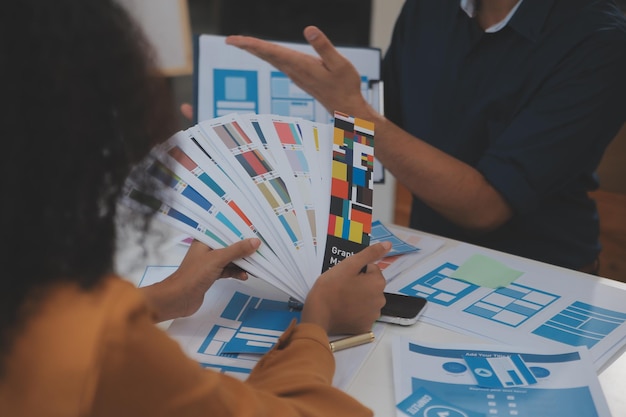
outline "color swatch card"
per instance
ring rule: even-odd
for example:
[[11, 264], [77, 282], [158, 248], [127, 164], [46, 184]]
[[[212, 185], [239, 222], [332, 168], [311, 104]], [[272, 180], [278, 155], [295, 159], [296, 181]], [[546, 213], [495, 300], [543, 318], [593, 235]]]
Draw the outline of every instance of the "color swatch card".
[[204, 121], [186, 130], [179, 132], [153, 150], [128, 180], [123, 201], [138, 209], [150, 208], [156, 212], [156, 217], [213, 248], [222, 248], [246, 238], [257, 237], [263, 242], [256, 253], [237, 262], [240, 267], [299, 300], [303, 300], [320, 273], [368, 245], [372, 228], [373, 162], [373, 144], [374, 132], [372, 123], [336, 112], [334, 124], [322, 124], [286, 116], [247, 114], [232, 114]]
[[328, 225], [322, 271], [329, 269], [343, 259], [359, 251], [369, 245], [372, 226], [373, 181], [372, 174], [374, 165], [373, 146], [374, 133], [373, 124], [357, 119], [345, 117], [335, 113], [335, 123], [333, 131], [333, 143], [330, 198], [330, 208], [327, 221]]

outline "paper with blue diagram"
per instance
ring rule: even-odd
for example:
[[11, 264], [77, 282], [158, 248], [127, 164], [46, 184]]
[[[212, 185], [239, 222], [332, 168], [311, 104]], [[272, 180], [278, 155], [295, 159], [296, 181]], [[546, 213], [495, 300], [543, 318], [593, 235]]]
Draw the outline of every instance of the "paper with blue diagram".
[[[599, 371], [626, 343], [626, 289], [612, 281], [541, 263], [465, 243], [459, 243], [435, 254], [389, 282], [386, 291], [427, 298], [428, 306], [421, 318], [425, 322], [492, 341], [519, 346], [529, 345], [548, 348], [585, 347], [589, 349], [594, 367]], [[503, 266], [497, 268], [505, 274], [501, 287], [481, 286], [474, 281], [457, 278], [455, 272], [462, 269], [467, 262], [473, 263], [472, 268], [466, 268], [473, 274], [491, 273], [480, 268], [490, 268], [496, 263]], [[481, 267], [476, 267], [477, 254], [482, 258], [490, 258], [492, 262], [480, 262]], [[516, 271], [517, 278], [510, 282], [509, 271]]]
[[543, 349], [484, 344], [431, 344], [398, 337], [392, 341], [394, 391], [398, 417], [480, 417], [495, 416], [536, 417], [611, 417], [587, 348]]

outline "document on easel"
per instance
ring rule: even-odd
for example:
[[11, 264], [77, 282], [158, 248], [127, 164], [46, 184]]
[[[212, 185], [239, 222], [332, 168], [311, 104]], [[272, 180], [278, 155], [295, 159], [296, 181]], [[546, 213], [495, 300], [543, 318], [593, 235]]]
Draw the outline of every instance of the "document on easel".
[[[274, 114], [282, 116], [295, 117], [318, 123], [332, 123], [334, 115], [329, 113], [319, 102], [292, 82], [287, 76], [263, 60], [238, 48], [225, 43], [226, 36], [202, 34], [195, 37], [194, 52], [194, 98], [197, 122], [218, 117], [235, 112], [242, 113]], [[366, 100], [379, 112], [383, 113], [383, 102], [382, 85], [380, 81], [381, 49], [369, 47], [337, 47], [338, 51], [342, 54], [355, 66], [361, 77], [361, 91]], [[312, 47], [306, 43], [286, 42], [276, 42], [283, 46], [312, 55], [316, 54]], [[374, 182], [382, 182], [384, 178], [384, 170], [381, 164], [375, 159], [374, 172]]]

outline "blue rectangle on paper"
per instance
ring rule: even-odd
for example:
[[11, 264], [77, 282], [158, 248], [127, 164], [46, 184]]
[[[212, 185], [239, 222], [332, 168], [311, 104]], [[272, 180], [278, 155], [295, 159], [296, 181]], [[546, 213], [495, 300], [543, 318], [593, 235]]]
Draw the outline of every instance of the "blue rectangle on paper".
[[595, 319], [591, 319], [579, 327], [585, 331], [587, 331], [604, 335], [608, 334], [620, 325], [620, 323], [615, 323], [607, 321]]
[[536, 313], [537, 310], [536, 310], [513, 303], [507, 306], [507, 310], [510, 311], [529, 317]]
[[232, 297], [230, 301], [220, 316], [227, 319], [236, 320], [238, 318], [245, 306], [248, 302], [250, 298], [248, 295], [239, 292], [235, 292]]
[[490, 388], [499, 387], [503, 387], [503, 385], [499, 378], [493, 370], [487, 358], [479, 356], [465, 355], [463, 357], [466, 363], [471, 370], [473, 375], [477, 382], [478, 386]]
[[534, 384], [538, 382], [535, 377], [532, 373], [528, 368], [520, 355], [516, 354], [509, 357], [515, 365], [527, 384]]
[[347, 216], [345, 216], [343, 221], [342, 236], [343, 239], [348, 239], [350, 238], [350, 234], [351, 220], [349, 220]]
[[520, 299], [521, 299], [527, 294], [519, 291], [513, 290], [512, 288], [508, 287], [498, 288], [497, 293], [513, 298]]
[[304, 152], [298, 152], [298, 157], [299, 161], [305, 172], [311, 171], [310, 170], [310, 169]]
[[352, 177], [353, 185], [357, 185], [359, 186], [366, 187], [367, 185], [367, 178], [366, 173], [368, 172], [362, 169], [354, 168], [352, 171], [353, 175]]
[[224, 347], [222, 351], [221, 355], [230, 354], [256, 354], [261, 355], [266, 353], [276, 344], [271, 342], [264, 342], [256, 344], [252, 341], [248, 339], [235, 337], [228, 342]]
[[250, 164], [247, 160], [245, 156], [245, 154], [237, 154], [239, 155], [235, 155], [235, 157], [241, 166], [251, 178], [253, 178], [261, 174], [262, 173], [257, 173], [255, 169]]
[[172, 208], [170, 208], [167, 213], [168, 216], [172, 218], [180, 221], [190, 226], [195, 229], [198, 227], [198, 223], [195, 221], [176, 210]]
[[564, 330], [544, 324], [532, 332], [534, 334], [553, 340], [573, 346], [585, 346], [590, 349], [602, 339], [600, 337], [594, 338], [585, 336], [578, 333], [571, 333], [571, 330]]
[[204, 340], [200, 346], [198, 350], [199, 353], [205, 353], [205, 352], [219, 330], [221, 326], [214, 325], [209, 332]]
[[290, 240], [291, 238], [292, 243], [294, 243], [297, 241], [297, 237], [294, 232], [289, 223], [284, 217], [285, 216], [279, 216], [278, 218], [286, 232], [288, 233]]
[[276, 343], [280, 334], [289, 326], [293, 319], [300, 320], [300, 312], [284, 310], [266, 310], [258, 308], [248, 308], [241, 318], [241, 324], [239, 332], [224, 347], [220, 354], [263, 354], [268, 352]]
[[275, 331], [285, 331], [293, 319], [299, 320], [300, 316], [300, 312], [296, 311], [282, 310], [284, 311], [256, 309], [249, 309], [242, 318], [242, 327], [265, 329]]
[[[594, 306], [576, 301], [544, 324], [533, 331], [533, 333], [546, 338], [574, 346], [584, 346], [591, 348], [626, 320], [626, 314]], [[574, 318], [578, 319], [579, 317], [584, 320], [577, 322]]]
[[509, 376], [512, 380], [514, 382], [510, 382], [506, 384], [511, 386], [515, 385], [520, 385], [523, 383], [519, 376], [518, 376], [517, 372], [516, 372], [512, 370], [507, 371], [507, 372]]
[[581, 321], [587, 320], [589, 318], [588, 314], [576, 312], [577, 311], [570, 309], [568, 309], [564, 311], [568, 314], [567, 315], [575, 319], [577, 319]]
[[186, 197], [207, 211], [212, 207], [211, 203], [193, 188], [188, 186], [183, 190], [182, 195]]
[[241, 101], [247, 99], [247, 81], [245, 77], [235, 76], [226, 76], [224, 78], [225, 96], [226, 100], [233, 101]]
[[289, 306], [287, 302], [267, 299], [262, 299], [257, 308], [259, 309], [266, 310], [287, 311], [289, 310]]
[[485, 417], [485, 414], [479, 413], [462, 408], [435, 395], [424, 388], [421, 387], [414, 390], [412, 394], [398, 404], [396, 407], [408, 416], [425, 417], [435, 417], [439, 416], [454, 417]]
[[209, 176], [205, 173], [203, 172], [198, 178], [206, 185], [214, 191], [218, 196], [222, 197], [225, 193], [225, 191]]
[[602, 308], [577, 301], [577, 302], [573, 303], [571, 307], [579, 308], [587, 311], [590, 313], [594, 313], [613, 318], [622, 322], [626, 321], [626, 314], [616, 311]]
[[465, 309], [466, 312], [473, 314], [477, 316], [488, 318], [492, 318], [497, 312], [486, 309], [481, 308], [475, 305], [472, 305]]
[[572, 327], [576, 327], [580, 326], [583, 322], [582, 320], [575, 319], [563, 314], [557, 314], [556, 316], [552, 318], [552, 320], [566, 326]]

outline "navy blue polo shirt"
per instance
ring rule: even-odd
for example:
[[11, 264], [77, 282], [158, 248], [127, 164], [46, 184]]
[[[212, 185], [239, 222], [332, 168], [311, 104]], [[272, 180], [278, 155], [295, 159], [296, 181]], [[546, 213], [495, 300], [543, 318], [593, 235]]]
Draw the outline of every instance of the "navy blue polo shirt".
[[623, 14], [613, 2], [602, 0], [524, 0], [507, 25], [496, 33], [486, 33], [460, 8], [459, 0], [407, 0], [398, 19], [383, 66], [386, 116], [411, 134], [478, 169], [514, 209], [514, 217], [497, 230], [480, 236], [469, 233], [448, 221], [418, 199], [414, 198], [409, 226], [421, 230], [574, 269], [594, 261], [599, 251], [597, 210], [586, 192], [598, 187], [594, 173], [606, 147], [626, 119], [626, 24]]

